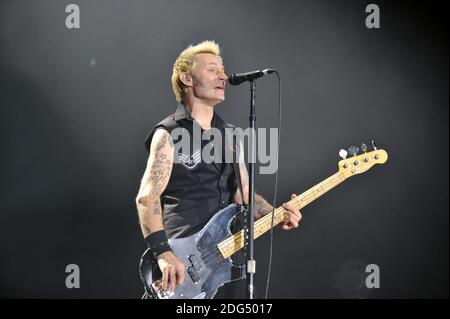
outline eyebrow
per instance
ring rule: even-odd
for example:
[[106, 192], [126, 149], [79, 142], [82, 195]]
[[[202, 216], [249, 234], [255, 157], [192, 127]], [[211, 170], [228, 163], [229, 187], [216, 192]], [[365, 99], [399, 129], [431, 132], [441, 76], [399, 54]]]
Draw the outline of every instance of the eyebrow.
[[222, 69], [226, 69], [225, 68], [223, 64], [220, 64], [220, 65], [215, 62], [210, 62], [206, 64], [208, 65], [206, 66], [212, 65], [217, 66], [221, 66]]

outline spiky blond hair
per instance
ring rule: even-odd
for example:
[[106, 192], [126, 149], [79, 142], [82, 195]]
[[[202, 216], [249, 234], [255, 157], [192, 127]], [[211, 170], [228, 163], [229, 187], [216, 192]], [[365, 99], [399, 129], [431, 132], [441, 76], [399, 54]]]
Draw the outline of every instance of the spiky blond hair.
[[212, 41], [204, 41], [194, 46], [192, 44], [184, 50], [180, 54], [176, 60], [173, 67], [173, 71], [171, 79], [173, 91], [178, 102], [182, 102], [182, 96], [183, 84], [180, 79], [181, 72], [185, 72], [190, 73], [192, 69], [193, 64], [195, 55], [201, 53], [210, 53], [220, 57], [220, 50], [219, 46], [216, 42]]

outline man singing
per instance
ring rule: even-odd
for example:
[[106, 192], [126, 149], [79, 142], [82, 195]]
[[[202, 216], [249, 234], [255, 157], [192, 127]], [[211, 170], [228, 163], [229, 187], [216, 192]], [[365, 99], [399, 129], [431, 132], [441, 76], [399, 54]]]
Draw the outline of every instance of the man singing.
[[[193, 145], [195, 137], [193, 133], [196, 129], [203, 133], [214, 128], [222, 132], [229, 126], [215, 113], [215, 107], [225, 99], [225, 90], [227, 79], [219, 47], [215, 42], [205, 41], [197, 45], [186, 48], [177, 58], [173, 67], [172, 80], [173, 91], [178, 104], [176, 111], [154, 127], [147, 138], [145, 144], [149, 153], [147, 164], [136, 200], [140, 224], [144, 238], [157, 262], [162, 274], [162, 287], [174, 292], [177, 285], [182, 284], [185, 278], [185, 265], [172, 251], [167, 238], [182, 238], [196, 233], [221, 209], [233, 203], [242, 204], [248, 202], [248, 176], [245, 163], [241, 163], [236, 171], [235, 166], [223, 160], [205, 161], [195, 149], [187, 152], [175, 151], [174, 142], [171, 133], [175, 129], [182, 128], [191, 133], [182, 137], [191, 139], [189, 145]], [[279, 225], [284, 231], [298, 227], [301, 216], [300, 211], [287, 204], [282, 204], [290, 217]], [[254, 216], [255, 220], [272, 211], [272, 207], [260, 194], [255, 194], [254, 203]], [[235, 294], [223, 293], [221, 288], [215, 297], [243, 297], [235, 290]], [[203, 149], [206, 142], [202, 140], [200, 144]]]

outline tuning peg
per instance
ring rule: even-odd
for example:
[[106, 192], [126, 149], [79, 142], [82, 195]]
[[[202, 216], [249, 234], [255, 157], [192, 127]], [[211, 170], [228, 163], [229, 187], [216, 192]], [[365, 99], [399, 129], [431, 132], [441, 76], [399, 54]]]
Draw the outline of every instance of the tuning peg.
[[350, 146], [348, 150], [348, 153], [353, 156], [356, 156], [358, 154], [359, 148], [355, 146]]
[[361, 145], [361, 149], [365, 154], [367, 151], [367, 147], [365, 143], [362, 143]]
[[339, 152], [339, 156], [343, 159], [345, 160], [347, 156], [348, 153], [347, 152], [345, 149], [341, 149]]
[[377, 148], [376, 144], [374, 140], [372, 140], [372, 145], [374, 150], [375, 150], [376, 152]]

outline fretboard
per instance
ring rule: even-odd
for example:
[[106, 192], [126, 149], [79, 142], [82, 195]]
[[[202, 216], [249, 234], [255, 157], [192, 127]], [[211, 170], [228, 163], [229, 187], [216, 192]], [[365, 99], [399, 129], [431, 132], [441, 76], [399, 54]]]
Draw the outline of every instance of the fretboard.
[[[297, 209], [301, 209], [321, 196], [345, 180], [338, 171], [337, 172], [323, 181], [317, 184], [288, 202], [292, 206]], [[244, 236], [244, 230], [241, 230], [218, 244], [218, 247], [223, 257], [226, 259], [244, 247], [245, 243]], [[254, 224], [254, 240], [271, 229], [272, 225], [272, 214], [270, 213], [257, 220]], [[284, 221], [287, 216], [286, 210], [281, 206], [275, 209], [273, 225], [275, 226]]]

